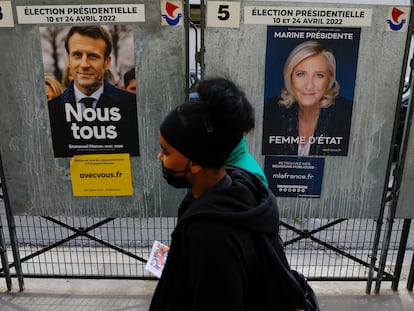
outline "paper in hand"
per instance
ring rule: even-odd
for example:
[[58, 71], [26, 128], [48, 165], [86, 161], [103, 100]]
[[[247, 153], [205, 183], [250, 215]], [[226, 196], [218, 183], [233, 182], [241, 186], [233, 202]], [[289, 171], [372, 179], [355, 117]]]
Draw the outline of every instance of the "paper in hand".
[[153, 274], [157, 277], [160, 278], [166, 261], [169, 249], [169, 247], [162, 243], [158, 241], [154, 241], [150, 255], [146, 264], [145, 269]]

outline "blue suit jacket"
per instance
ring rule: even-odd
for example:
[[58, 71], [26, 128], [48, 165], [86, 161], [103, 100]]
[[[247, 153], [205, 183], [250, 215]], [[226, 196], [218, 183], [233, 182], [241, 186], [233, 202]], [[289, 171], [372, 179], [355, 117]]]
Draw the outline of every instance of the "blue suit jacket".
[[[72, 113], [66, 117], [65, 106], [70, 104], [76, 112], [76, 107], [73, 84], [73, 81], [62, 94], [50, 100], [48, 104], [54, 155], [56, 157], [70, 157], [76, 154], [119, 153], [129, 153], [133, 156], [139, 155], [137, 108], [136, 95], [117, 88], [105, 80], [104, 85], [104, 91], [97, 103], [96, 109], [86, 114], [86, 118], [82, 117], [82, 120], [76, 120]], [[97, 118], [93, 117], [96, 112]], [[66, 118], [70, 118], [69, 122]]]

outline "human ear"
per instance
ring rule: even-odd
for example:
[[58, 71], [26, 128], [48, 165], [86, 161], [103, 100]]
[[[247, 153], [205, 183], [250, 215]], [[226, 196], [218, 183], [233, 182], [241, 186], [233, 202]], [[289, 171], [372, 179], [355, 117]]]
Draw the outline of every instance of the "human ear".
[[105, 67], [107, 71], [110, 67], [111, 61], [112, 58], [110, 54], [105, 61]]
[[190, 169], [190, 170], [192, 174], [196, 174], [199, 173], [202, 169], [202, 167], [197, 164], [193, 163], [192, 162]]

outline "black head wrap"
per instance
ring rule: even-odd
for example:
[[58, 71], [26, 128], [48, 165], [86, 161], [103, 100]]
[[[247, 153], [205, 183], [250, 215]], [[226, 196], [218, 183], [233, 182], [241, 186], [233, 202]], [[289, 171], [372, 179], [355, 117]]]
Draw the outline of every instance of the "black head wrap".
[[169, 144], [191, 160], [196, 164], [206, 167], [215, 168], [223, 166], [234, 148], [235, 148], [242, 138], [243, 134], [241, 131], [232, 129], [228, 124], [224, 124], [209, 111], [209, 106], [201, 101], [196, 99], [175, 108], [165, 117], [160, 127], [160, 132], [163, 137]]

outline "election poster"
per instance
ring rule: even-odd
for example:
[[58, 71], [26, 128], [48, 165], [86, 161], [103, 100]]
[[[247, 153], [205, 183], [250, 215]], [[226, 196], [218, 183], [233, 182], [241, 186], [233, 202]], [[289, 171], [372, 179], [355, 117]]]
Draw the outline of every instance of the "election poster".
[[347, 156], [352, 116], [360, 35], [360, 28], [295, 27], [291, 26], [267, 26], [267, 37], [264, 99], [262, 154], [267, 155], [316, 156]]
[[39, 27], [40, 29], [46, 95], [45, 102], [48, 106], [52, 143], [55, 157], [71, 157], [75, 155], [89, 154], [127, 153], [131, 156], [139, 156], [134, 47], [133, 32], [131, 25], [89, 25]]

